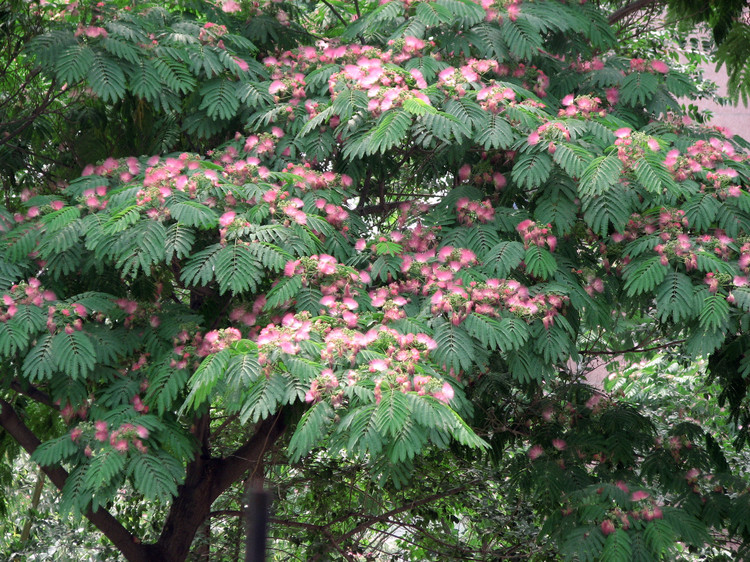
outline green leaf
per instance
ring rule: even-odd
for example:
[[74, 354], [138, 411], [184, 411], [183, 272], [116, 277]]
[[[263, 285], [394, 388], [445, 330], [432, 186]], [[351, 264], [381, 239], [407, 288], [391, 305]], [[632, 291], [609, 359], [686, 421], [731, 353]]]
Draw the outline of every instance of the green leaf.
[[709, 294], [704, 300], [700, 312], [699, 321], [701, 327], [708, 331], [713, 331], [724, 327], [729, 317], [729, 305], [725, 297], [719, 294]]
[[77, 44], [68, 47], [61, 53], [56, 62], [56, 66], [55, 71], [57, 80], [70, 86], [74, 85], [85, 77], [89, 71], [94, 61], [94, 51], [87, 45]]
[[213, 280], [217, 256], [223, 249], [222, 244], [216, 243], [192, 255], [187, 261], [181, 273], [181, 280], [187, 285], [207, 285]]
[[629, 296], [639, 295], [651, 291], [665, 279], [668, 269], [660, 263], [661, 258], [658, 256], [654, 256], [646, 259], [635, 259], [624, 268], [623, 272], [623, 276], [626, 281], [625, 288]]
[[218, 227], [218, 217], [214, 211], [207, 206], [192, 200], [184, 200], [166, 204], [173, 218], [187, 226], [205, 230]]
[[583, 196], [594, 196], [603, 194], [607, 191], [614, 185], [619, 182], [621, 173], [623, 168], [623, 164], [615, 153], [605, 156], [596, 157], [583, 172], [581, 178], [579, 185], [579, 193]]
[[601, 558], [602, 562], [632, 562], [631, 540], [628, 533], [622, 529], [618, 529], [608, 536], [605, 542]]
[[527, 60], [534, 57], [542, 47], [542, 38], [538, 30], [528, 20], [521, 16], [514, 21], [510, 18], [505, 18], [501, 27], [502, 33], [511, 53], [521, 59]]
[[196, 410], [209, 399], [212, 394], [214, 389], [224, 376], [229, 361], [230, 353], [226, 348], [217, 353], [206, 357], [188, 382], [188, 387], [191, 389], [180, 411]]
[[267, 300], [263, 310], [270, 310], [276, 307], [283, 305], [295, 297], [302, 287], [302, 278], [298, 275], [281, 278], [271, 289], [267, 295]]
[[107, 56], [102, 53], [96, 53], [93, 58], [89, 67], [88, 78], [89, 84], [94, 92], [105, 102], [114, 103], [118, 101], [124, 97], [126, 92], [126, 78], [118, 62]]
[[95, 491], [112, 484], [114, 479], [122, 474], [125, 464], [126, 456], [113, 448], [109, 447], [100, 450], [92, 457], [86, 474], [85, 485], [89, 490]]
[[325, 434], [327, 426], [329, 426], [334, 417], [334, 412], [327, 401], [321, 401], [316, 404], [306, 412], [300, 420], [291, 438], [288, 446], [291, 462], [295, 463], [299, 462], [301, 458], [308, 454], [316, 443], [318, 443]]
[[23, 375], [29, 379], [32, 383], [44, 379], [49, 378], [55, 371], [57, 366], [57, 362], [54, 356], [52, 347], [53, 338], [53, 334], [46, 334], [39, 339], [36, 344], [24, 359], [22, 369]]
[[177, 487], [182, 481], [184, 477], [184, 470], [182, 464], [162, 449], [144, 454], [135, 455], [129, 465], [128, 471], [132, 474], [135, 488], [147, 498], [165, 503], [169, 503], [177, 494]]
[[400, 389], [391, 387], [383, 390], [381, 400], [377, 408], [375, 416], [375, 423], [378, 430], [384, 437], [395, 437], [401, 430], [410, 414], [409, 404], [405, 394], [400, 391]]
[[483, 119], [477, 119], [476, 128], [478, 133], [475, 140], [486, 149], [504, 149], [508, 148], [513, 144], [514, 140], [513, 130], [504, 116], [498, 114], [486, 113]]
[[474, 348], [472, 339], [466, 331], [460, 326], [454, 326], [449, 322], [443, 322], [435, 331], [434, 338], [438, 346], [430, 355], [438, 365], [445, 365], [448, 369], [452, 369], [457, 373], [462, 370], [467, 370], [473, 365], [473, 356]]
[[545, 153], [538, 153], [534, 154], [523, 154], [518, 158], [513, 167], [511, 174], [512, 179], [521, 187], [529, 189], [540, 187], [549, 178], [552, 167], [552, 161], [549, 155]]
[[532, 245], [525, 250], [524, 259], [526, 266], [526, 270], [530, 275], [544, 279], [548, 279], [557, 269], [557, 263], [553, 255], [546, 249], [539, 246]]
[[658, 80], [655, 75], [647, 72], [633, 72], [624, 79], [621, 86], [619, 100], [623, 103], [635, 106], [638, 104], [643, 105], [655, 94], [658, 87]]
[[84, 376], [96, 366], [96, 354], [92, 343], [88, 336], [82, 332], [74, 330], [71, 334], [64, 331], [55, 336], [52, 340], [51, 345], [51, 352], [55, 358], [57, 365], [57, 369], [74, 379]]
[[215, 274], [219, 287], [220, 295], [229, 290], [236, 294], [249, 290], [254, 292], [263, 278], [263, 269], [255, 256], [255, 252], [245, 244], [238, 243], [226, 247], [216, 254], [215, 265]]
[[586, 149], [569, 143], [557, 143], [555, 151], [553, 155], [553, 160], [560, 165], [561, 168], [573, 178], [579, 178], [592, 162], [593, 157]]
[[444, 6], [431, 2], [419, 2], [416, 7], [416, 17], [426, 25], [429, 26], [438, 26], [442, 23], [451, 23], [454, 17], [453, 13]]
[[694, 297], [694, 288], [690, 278], [681, 273], [672, 272], [668, 274], [664, 280], [659, 286], [656, 292], [656, 304], [659, 319], [664, 322], [670, 320], [676, 323], [692, 318], [697, 314], [696, 301]]
[[199, 109], [206, 109], [208, 115], [213, 119], [230, 119], [235, 116], [239, 108], [240, 102], [237, 90], [237, 83], [223, 78], [220, 78], [208, 81], [201, 87], [199, 93], [202, 97], [202, 101]]
[[660, 194], [664, 191], [670, 192], [681, 196], [681, 192], [670, 173], [664, 166], [658, 156], [653, 153], [646, 153], [637, 163], [635, 169], [636, 176], [645, 189], [653, 193]]
[[189, 255], [195, 242], [195, 236], [192, 228], [178, 222], [173, 224], [167, 229], [164, 244], [165, 260], [168, 264], [172, 262], [173, 258], [180, 259]]

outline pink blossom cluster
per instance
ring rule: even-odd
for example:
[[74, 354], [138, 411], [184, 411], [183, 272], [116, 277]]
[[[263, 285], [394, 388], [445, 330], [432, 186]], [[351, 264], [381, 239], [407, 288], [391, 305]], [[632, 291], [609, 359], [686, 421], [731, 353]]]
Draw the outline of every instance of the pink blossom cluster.
[[421, 57], [425, 55], [427, 47], [434, 47], [435, 41], [428, 41], [412, 36], [406, 36], [396, 40], [391, 40], [387, 43], [393, 53], [392, 60], [395, 64], [400, 64], [414, 57]]
[[58, 333], [61, 327], [66, 334], [71, 334], [75, 331], [81, 331], [83, 328], [83, 321], [87, 316], [87, 311], [85, 307], [77, 302], [71, 305], [59, 304], [53, 306], [49, 306], [46, 325], [50, 333]]
[[478, 2], [486, 12], [485, 20], [490, 22], [495, 21], [502, 24], [505, 15], [511, 21], [515, 21], [520, 13], [520, 8], [523, 0], [481, 0]]
[[[272, 157], [275, 153], [278, 140], [286, 135], [280, 127], [273, 127], [271, 131], [267, 133], [253, 134], [249, 135], [246, 140], [243, 149], [246, 152], [257, 158], [261, 158], [265, 156]], [[250, 165], [255, 165], [255, 160], [246, 162]]]
[[320, 358], [322, 362], [332, 367], [338, 360], [342, 360], [354, 366], [356, 359], [358, 353], [375, 342], [378, 339], [379, 333], [377, 329], [371, 329], [364, 333], [359, 331], [348, 328], [335, 327], [331, 329], [325, 334], [324, 340], [324, 346], [321, 351]]
[[428, 87], [419, 69], [412, 69], [407, 76], [385, 65], [382, 60], [362, 57], [354, 64], [348, 64], [343, 67], [342, 71], [332, 74], [329, 79], [329, 89], [334, 100], [342, 88], [365, 91], [369, 99], [368, 108], [372, 115], [376, 116], [387, 110], [400, 106], [408, 99], [417, 98], [430, 106], [430, 99], [419, 90]]
[[655, 60], [648, 61], [641, 58], [636, 58], [630, 60], [630, 68], [631, 72], [644, 72], [664, 74], [669, 73], [669, 67], [663, 61]]
[[513, 89], [503, 84], [499, 85], [493, 80], [479, 90], [476, 98], [483, 110], [498, 114], [505, 110], [506, 107], [515, 101], [515, 93]]
[[469, 164], [465, 164], [458, 170], [458, 177], [460, 181], [465, 182], [471, 180], [476, 186], [490, 185], [494, 187], [495, 191], [500, 191], [506, 186], [507, 181], [504, 175], [497, 171], [491, 171], [491, 169], [483, 172], [478, 171], [472, 176], [472, 166]]
[[39, 307], [43, 306], [44, 302], [51, 302], [57, 300], [55, 294], [51, 291], [43, 289], [40, 281], [36, 278], [31, 278], [25, 283], [21, 283], [13, 285], [2, 296], [2, 306], [0, 306], [0, 322], [6, 322], [15, 316], [18, 311], [18, 305], [31, 305]]
[[[743, 245], [738, 253], [733, 249], [735, 240], [720, 229], [714, 229], [713, 232], [700, 235], [691, 235], [688, 231], [689, 226], [684, 210], [662, 208], [658, 218], [653, 216], [645, 218], [637, 214], [633, 214], [624, 232], [611, 234], [612, 242], [632, 241], [643, 235], [649, 235], [658, 231], [660, 242], [652, 248], [656, 254], [660, 256], [660, 264], [667, 266], [673, 259], [682, 263], [688, 271], [698, 269], [698, 255], [702, 253], [711, 254], [726, 262], [736, 258], [740, 269], [746, 273], [750, 272], [750, 244]], [[719, 278], [709, 275], [705, 280], [713, 290], [717, 287], [716, 283]], [[740, 282], [744, 278], [736, 277]], [[730, 281], [731, 276], [725, 280]], [[626, 255], [626, 261], [630, 260]]]
[[544, 225], [538, 225], [534, 220], [527, 219], [518, 224], [516, 228], [524, 243], [524, 247], [527, 249], [531, 246], [535, 246], [542, 247], [546, 246], [550, 252], [554, 252], [557, 244], [557, 238], [551, 234], [551, 224]]
[[457, 69], [450, 66], [445, 68], [439, 72], [438, 77], [437, 87], [443, 91], [450, 97], [463, 97], [471, 84], [480, 82], [480, 75], [485, 74], [491, 71], [498, 72], [500, 67], [497, 61], [484, 59], [480, 60], [476, 59], [469, 59], [466, 64]]
[[[173, 339], [173, 353], [174, 357], [170, 360], [170, 367], [174, 369], [184, 369], [188, 367], [190, 361], [193, 357], [193, 349], [202, 344], [200, 334], [196, 334], [194, 339], [187, 330], [181, 330]], [[195, 341], [195, 345], [189, 345], [191, 340]]]
[[458, 200], [456, 205], [458, 222], [465, 225], [470, 226], [476, 222], [483, 223], [491, 222], [494, 218], [495, 211], [490, 201], [486, 200], [482, 201], [477, 201], [466, 198], [462, 198]]
[[256, 341], [259, 347], [259, 363], [268, 369], [272, 368], [271, 362], [277, 351], [290, 355], [297, 355], [300, 351], [299, 342], [310, 339], [310, 333], [313, 328], [312, 322], [303, 315], [286, 314], [282, 320], [281, 325], [271, 324], [262, 329]]
[[[107, 443], [118, 452], [124, 453], [128, 451], [131, 445], [139, 452], [145, 455], [148, 451], [142, 440], [149, 438], [149, 432], [147, 428], [141, 425], [134, 425], [127, 422], [111, 432], [106, 421], [98, 420], [92, 424], [88, 423], [81, 424], [70, 431], [71, 439], [74, 443], [85, 442], [84, 454], [90, 458], [94, 453], [93, 447], [102, 448], [95, 442]], [[93, 432], [93, 441], [90, 436]]]
[[197, 346], [195, 354], [199, 357], [205, 357], [209, 355], [214, 354], [228, 347], [233, 343], [240, 340], [242, 336], [239, 330], [233, 327], [224, 328], [224, 329], [209, 331], [203, 336], [201, 342]]
[[[88, 405], [89, 404], [85, 403], [77, 408], [73, 406], [70, 402], [67, 402], [65, 406], [60, 409], [60, 414], [63, 419], [66, 423], [71, 423], [75, 417], [77, 417], [82, 420], [85, 420], [88, 414]], [[56, 404], [59, 406], [59, 402]]]
[[607, 112], [601, 108], [601, 99], [590, 95], [580, 95], [574, 98], [573, 94], [569, 94], [561, 100], [563, 107], [559, 112], [560, 117], [578, 118], [587, 119], [594, 117], [605, 117]]
[[276, 72], [269, 86], [269, 92], [274, 98], [277, 103], [282, 99], [290, 99], [291, 106], [296, 106], [299, 102], [307, 97], [305, 90], [306, 83], [304, 74], [297, 72], [290, 74], [283, 74]]
[[536, 145], [543, 141], [548, 143], [547, 149], [550, 154], [554, 154], [556, 150], [556, 142], [565, 141], [570, 140], [570, 133], [564, 123], [560, 122], [554, 122], [550, 121], [541, 125], [533, 132], [528, 136], [527, 141], [530, 145]]
[[266, 303], [266, 297], [262, 295], [255, 299], [250, 309], [243, 305], [237, 306], [230, 311], [229, 316], [230, 322], [235, 323], [240, 322], [246, 326], [255, 326], [259, 315], [261, 314]]
[[523, 88], [534, 91], [540, 97], [546, 97], [548, 88], [550, 83], [549, 78], [542, 70], [533, 65], [526, 65], [523, 63], [518, 63], [514, 69], [501, 64], [498, 68], [497, 73], [502, 76], [508, 74], [515, 78], [521, 79]]
[[100, 164], [96, 166], [92, 164], [85, 166], [81, 173], [82, 176], [94, 175], [107, 176], [111, 175], [120, 167], [120, 163], [117, 159], [110, 157]]
[[[676, 180], [683, 181], [690, 178], [706, 169], [715, 170], [728, 162], [743, 162], [747, 157], [737, 153], [729, 142], [716, 137], [712, 137], [707, 141], [701, 140], [690, 146], [685, 154], [681, 154], [678, 149], [671, 150], [667, 153], [664, 164], [672, 173]], [[734, 178], [733, 170], [726, 168], [716, 173]], [[724, 182], [720, 180], [719, 184], [714, 187], [721, 190]], [[708, 181], [715, 181], [717, 176], [712, 176]]]
[[602, 70], [604, 67], [604, 62], [600, 59], [596, 57], [590, 60], [583, 60], [580, 57], [570, 63], [569, 68], [576, 72], [581, 73], [585, 73]]
[[221, 38], [228, 33], [226, 26], [209, 22], [204, 24], [199, 32], [199, 40], [205, 45], [214, 45], [222, 49], [225, 48]]
[[457, 283], [448, 285], [445, 290], [438, 290], [431, 296], [432, 314], [447, 314], [453, 324], [458, 325], [472, 312], [493, 317], [501, 317], [505, 311], [517, 316], [530, 320], [536, 317], [541, 317], [545, 327], [550, 328], [567, 298], [553, 293], [545, 294], [541, 293], [531, 296], [527, 287], [514, 280], [499, 279], [489, 279], [482, 283], [473, 282], [466, 288]]
[[429, 395], [447, 404], [454, 398], [455, 394], [453, 387], [449, 383], [428, 375], [416, 375], [412, 377], [406, 374], [396, 374], [392, 371], [385, 376], [375, 380], [374, 394], [376, 403], [381, 403], [383, 387], [390, 388], [397, 388], [401, 393], [414, 392], [421, 396]]
[[84, 36], [90, 38], [99, 38], [97, 37], [106, 38], [108, 35], [107, 30], [101, 27], [93, 26], [83, 26], [79, 24], [79, 26], [74, 34], [75, 37]]
[[653, 138], [643, 133], [627, 128], [621, 128], [615, 131], [615, 146], [618, 146], [617, 156], [623, 164], [623, 172], [632, 171], [643, 158], [647, 148], [654, 152], [660, 151], [660, 144]]
[[333, 393], [332, 402], [335, 408], [341, 404], [343, 397], [343, 392], [339, 391], [335, 393], [331, 392], [339, 389], [339, 381], [332, 369], [328, 368], [321, 371], [320, 375], [311, 382], [310, 388], [305, 395], [305, 401], [309, 403], [317, 403], [322, 399], [324, 393]]

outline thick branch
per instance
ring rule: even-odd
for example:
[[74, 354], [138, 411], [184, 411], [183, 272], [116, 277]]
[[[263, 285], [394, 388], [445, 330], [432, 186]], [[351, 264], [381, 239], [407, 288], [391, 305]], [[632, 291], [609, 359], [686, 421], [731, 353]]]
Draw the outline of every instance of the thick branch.
[[[136, 538], [130, 533], [107, 511], [101, 508], [94, 512], [88, 511], [83, 515], [90, 521], [113, 543], [128, 560], [139, 561], [145, 561], [149, 560], [142, 545], [136, 542]], [[31, 455], [41, 443], [37, 437], [23, 422], [17, 414], [10, 403], [0, 398], [0, 425]], [[68, 477], [68, 473], [62, 467], [51, 465], [53, 466], [41, 466], [42, 470], [58, 489], [62, 490]]]
[[[283, 433], [284, 429], [282, 413], [258, 423], [250, 439], [227, 458], [221, 459], [207, 458], [206, 454], [197, 456], [188, 466], [184, 484], [179, 487], [163, 527], [162, 533], [157, 543], [147, 546], [151, 559], [163, 562], [181, 562], [187, 557], [193, 538], [203, 522], [210, 517], [212, 503], [248, 470], [255, 470], [261, 463], [262, 458], [268, 450]], [[200, 430], [196, 426], [197, 435], [200, 439]]]
[[608, 23], [612, 25], [622, 20], [631, 14], [651, 5], [658, 3], [661, 0], [636, 0], [636, 1], [626, 5], [611, 14], [608, 19]]

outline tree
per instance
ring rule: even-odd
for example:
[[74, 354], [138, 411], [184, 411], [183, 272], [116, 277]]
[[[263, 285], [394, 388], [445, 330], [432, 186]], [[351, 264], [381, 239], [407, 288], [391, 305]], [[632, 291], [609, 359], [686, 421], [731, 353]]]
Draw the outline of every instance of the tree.
[[[9, 194], [0, 243], [2, 394], [0, 423], [62, 491], [61, 509], [86, 516], [130, 560], [184, 560], [211, 516], [238, 514], [237, 487], [260, 485], [266, 477], [305, 478], [320, 489], [316, 470], [337, 476], [343, 484], [371, 481], [382, 487], [384, 500], [353, 511], [342, 504], [333, 520], [303, 492], [286, 487], [277, 497], [306, 506], [306, 553], [351, 560], [367, 551], [366, 536], [405, 512], [423, 522], [445, 521], [459, 511], [439, 502], [464, 490], [455, 467], [466, 467], [479, 500], [464, 506], [486, 520], [488, 496], [523, 497], [524, 508], [504, 512], [544, 523], [545, 552], [572, 559], [660, 559], [682, 548], [708, 549], [714, 534], [747, 548], [747, 483], [732, 472], [721, 445], [695, 420], [656, 426], [649, 411], [586, 384], [587, 364], [603, 357], [633, 362], [666, 352], [709, 359], [710, 375], [720, 381], [733, 423], [747, 428], [746, 394], [750, 201], [745, 141], [681, 120], [676, 96], [691, 95], [692, 83], [661, 61], [621, 58], [606, 14], [593, 4], [475, 2], [463, 0], [337, 4], [305, 2], [246, 5], [228, 0], [219, 6], [198, 2], [162, 6], [101, 4], [44, 20], [49, 28], [26, 45], [24, 62], [102, 116], [101, 138], [116, 146], [111, 156], [87, 167], [65, 187]], [[120, 491], [153, 507], [161, 524], [154, 542], [142, 541], [140, 522], [112, 515]], [[493, 560], [515, 546], [463, 538], [460, 553]], [[418, 470], [446, 474], [442, 491], [410, 483]], [[444, 548], [448, 543], [425, 533], [418, 548]], [[59, 424], [38, 424], [40, 415], [53, 415]], [[72, 125], [69, 138], [89, 137]], [[435, 515], [416, 509], [435, 504]]]

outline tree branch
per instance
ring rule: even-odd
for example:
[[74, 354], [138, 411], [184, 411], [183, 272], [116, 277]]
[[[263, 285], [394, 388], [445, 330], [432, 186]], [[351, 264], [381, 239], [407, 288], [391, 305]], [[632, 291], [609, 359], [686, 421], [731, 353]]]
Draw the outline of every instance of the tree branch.
[[417, 500], [412, 501], [398, 508], [396, 508], [378, 516], [373, 517], [359, 524], [353, 529], [340, 537], [340, 541], [349, 538], [366, 529], [375, 523], [385, 521], [398, 514], [449, 496], [462, 492], [480, 481], [478, 478], [463, 485], [451, 489], [444, 492], [437, 493]]
[[[84, 515], [92, 523], [115, 545], [128, 560], [141, 561], [148, 560], [143, 547], [132, 534], [125, 529], [110, 513], [102, 508], [95, 511], [88, 510]], [[24, 423], [17, 414], [11, 404], [4, 400], [0, 399], [0, 424], [31, 456], [41, 443], [37, 437]], [[69, 475], [61, 466], [49, 465], [40, 468], [59, 490], [63, 489]]]
[[636, 1], [626, 5], [611, 14], [608, 19], [608, 23], [612, 25], [620, 21], [629, 15], [651, 5], [658, 3], [661, 0], [636, 0]]
[[331, 4], [326, 0], [322, 0], [322, 1], [333, 13], [336, 17], [338, 19], [346, 26], [348, 23], [339, 13], [333, 5]]
[[677, 340], [663, 344], [645, 348], [640, 348], [637, 346], [632, 348], [621, 350], [594, 351], [582, 350], [578, 352], [582, 355], [589, 355], [593, 356], [608, 355], [612, 356], [621, 355], [628, 353], [640, 353], [664, 349], [686, 342], [685, 338], [680, 340]]

